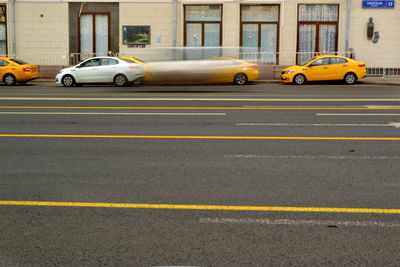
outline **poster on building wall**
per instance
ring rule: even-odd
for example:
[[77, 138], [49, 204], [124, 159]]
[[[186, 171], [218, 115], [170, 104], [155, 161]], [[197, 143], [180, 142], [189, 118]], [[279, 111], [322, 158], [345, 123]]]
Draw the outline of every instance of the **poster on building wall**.
[[362, 8], [394, 8], [395, 4], [395, 0], [363, 0], [362, 3]]
[[150, 26], [123, 26], [123, 44], [148, 45], [150, 44]]

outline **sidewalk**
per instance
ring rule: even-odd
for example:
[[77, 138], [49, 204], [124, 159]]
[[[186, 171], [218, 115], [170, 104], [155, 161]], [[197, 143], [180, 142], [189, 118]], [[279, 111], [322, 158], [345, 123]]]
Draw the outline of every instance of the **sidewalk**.
[[384, 79], [381, 77], [367, 77], [360, 80], [359, 79], [359, 83], [366, 84], [372, 84], [389, 85], [400, 85], [400, 77], [391, 77]]
[[[400, 77], [398, 78], [390, 78], [384, 79], [381, 77], [366, 77], [356, 82], [359, 84], [381, 85], [387, 85], [400, 86]], [[53, 79], [37, 79], [30, 82], [33, 83], [46, 83], [56, 85], [55, 80]], [[257, 80], [253, 82], [257, 83], [261, 83], [268, 84], [268, 83], [272, 84], [276, 84], [281, 83], [281, 81], [277, 79], [275, 80]], [[151, 83], [148, 84], [151, 85]]]
[[[357, 81], [357, 84], [361, 84], [380, 85], [387, 85], [400, 86], [400, 77], [398, 78], [390, 78], [384, 79], [381, 77], [367, 77]], [[260, 83], [281, 83], [281, 81], [279, 80], [258, 80], [253, 82]]]

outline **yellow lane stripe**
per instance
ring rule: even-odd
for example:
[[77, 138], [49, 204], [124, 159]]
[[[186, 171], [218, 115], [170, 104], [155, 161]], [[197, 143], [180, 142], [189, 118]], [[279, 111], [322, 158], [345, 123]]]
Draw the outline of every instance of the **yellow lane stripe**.
[[72, 106], [0, 106], [0, 109], [131, 109], [138, 110], [142, 109], [145, 110], [149, 109], [162, 110], [400, 110], [400, 107], [165, 107], [167, 106], [159, 107], [108, 107]]
[[400, 141], [400, 137], [296, 137], [264, 136], [175, 136], [141, 135], [72, 135], [50, 134], [0, 134], [0, 137], [27, 137], [50, 138], [114, 138], [137, 139], [215, 139], [238, 140], [347, 140], [370, 141]]
[[[196, 91], [192, 92], [188, 91], [191, 96], [214, 97], [309, 97], [337, 97], [341, 98], [348, 97], [356, 97], [361, 99], [367, 97], [384, 97], [388, 99], [393, 98], [398, 98], [398, 95], [388, 95], [384, 96], [380, 95], [336, 95], [329, 94], [321, 95], [314, 95], [292, 94], [288, 95], [268, 94], [244, 95], [246, 94], [223, 94], [215, 90], [215, 94], [200, 94]], [[152, 97], [165, 97], [168, 92], [164, 90], [165, 94], [143, 94], [139, 93], [125, 94], [92, 94], [88, 93], [86, 94], [72, 93], [68, 94], [64, 93], [11, 93], [0, 93], [1, 96], [106, 96], [110, 97], [114, 96], [121, 97], [129, 96]], [[169, 94], [169, 96], [180, 97], [186, 97], [189, 95], [177, 94]]]
[[67, 207], [87, 207], [110, 208], [120, 208], [143, 209], [166, 209], [189, 210], [220, 210], [243, 211], [270, 211], [293, 212], [320, 212], [343, 213], [373, 213], [396, 214], [400, 214], [400, 209], [385, 209], [363, 208], [339, 208], [317, 207], [288, 207], [266, 206], [235, 206], [213, 205], [193, 205], [171, 204], [150, 204], [128, 203], [101, 203], [79, 202], [57, 202], [35, 201], [0, 201], [0, 206], [44, 206]]

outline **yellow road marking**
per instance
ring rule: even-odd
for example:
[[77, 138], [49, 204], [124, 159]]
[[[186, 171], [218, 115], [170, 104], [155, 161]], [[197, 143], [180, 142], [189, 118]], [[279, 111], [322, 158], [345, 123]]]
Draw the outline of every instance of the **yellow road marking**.
[[0, 134], [0, 137], [26, 137], [49, 138], [105, 138], [146, 139], [214, 139], [237, 140], [346, 140], [369, 141], [400, 141], [400, 137], [301, 137], [259, 136], [172, 136], [150, 135], [72, 135], [50, 134]]
[[162, 110], [400, 110], [400, 107], [165, 107], [167, 106], [159, 107], [113, 107], [109, 106], [103, 107], [79, 106], [0, 106], [0, 109], [119, 109], [131, 109], [138, 110], [142, 109], [145, 110], [149, 109]]
[[[215, 91], [215, 94], [199, 94], [200, 89], [199, 91], [187, 91], [191, 96], [212, 97], [305, 97], [309, 98], [318, 97], [336, 97], [340, 98], [349, 97], [356, 97], [361, 100], [366, 97], [382, 97], [381, 95], [334, 95], [330, 94], [320, 95], [308, 95], [296, 94], [286, 95], [264, 94], [249, 95], [235, 94], [222, 94], [221, 92]], [[72, 93], [68, 94], [62, 93], [55, 93], [51, 94], [47, 93], [0, 93], [1, 96], [104, 96], [115, 96], [122, 97], [127, 96], [131, 97], [135, 96], [146, 97], [164, 97], [168, 94], [167, 96], [181, 97], [187, 97], [188, 95], [169, 93], [168, 91], [164, 91], [164, 94], [139, 94], [141, 93], [123, 94], [82, 94]], [[387, 95], [383, 97], [388, 99], [393, 98], [398, 98], [398, 95]]]
[[67, 207], [87, 207], [110, 208], [120, 208], [143, 209], [167, 209], [190, 210], [220, 210], [243, 211], [270, 211], [293, 212], [320, 212], [343, 213], [372, 213], [395, 214], [400, 214], [400, 209], [386, 209], [364, 208], [346, 208], [312, 207], [288, 207], [266, 206], [237, 206], [215, 205], [193, 205], [171, 204], [151, 204], [129, 203], [102, 203], [80, 202], [57, 202], [35, 201], [0, 201], [0, 206], [44, 206]]

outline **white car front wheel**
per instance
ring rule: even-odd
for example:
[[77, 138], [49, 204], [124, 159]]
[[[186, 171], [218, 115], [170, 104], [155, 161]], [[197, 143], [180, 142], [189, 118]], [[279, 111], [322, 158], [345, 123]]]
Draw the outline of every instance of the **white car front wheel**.
[[70, 75], [67, 75], [63, 76], [61, 81], [64, 86], [66, 87], [70, 87], [74, 86], [75, 82], [74, 78]]

